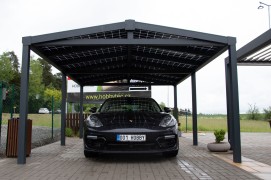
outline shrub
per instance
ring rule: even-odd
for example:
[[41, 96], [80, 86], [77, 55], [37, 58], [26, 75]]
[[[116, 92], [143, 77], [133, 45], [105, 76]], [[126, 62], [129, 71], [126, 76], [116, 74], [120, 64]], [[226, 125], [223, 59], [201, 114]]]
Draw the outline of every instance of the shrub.
[[271, 105], [269, 108], [265, 109], [264, 110], [264, 117], [265, 115], [264, 119], [267, 120], [271, 119]]
[[214, 133], [215, 136], [217, 138], [215, 139], [216, 143], [219, 143], [225, 139], [225, 132], [226, 134], [225, 130], [221, 129], [219, 130], [215, 130]]
[[73, 132], [71, 128], [66, 128], [65, 131], [65, 135], [68, 137], [72, 137], [73, 136]]
[[260, 119], [259, 110], [257, 106], [256, 105], [256, 104], [253, 105], [249, 104], [250, 107], [248, 111], [247, 112], [247, 116], [248, 114], [247, 119], [250, 120], [259, 120]]

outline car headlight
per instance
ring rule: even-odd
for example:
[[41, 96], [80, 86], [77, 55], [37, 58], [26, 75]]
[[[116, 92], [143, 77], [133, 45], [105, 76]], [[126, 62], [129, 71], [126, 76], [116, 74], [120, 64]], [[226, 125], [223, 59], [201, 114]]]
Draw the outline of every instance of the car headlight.
[[161, 121], [159, 125], [159, 126], [164, 127], [168, 127], [175, 126], [177, 123], [176, 119], [169, 115], [165, 117], [161, 120]]
[[99, 119], [95, 116], [88, 116], [86, 120], [85, 121], [87, 126], [90, 127], [99, 127], [103, 126], [103, 125]]

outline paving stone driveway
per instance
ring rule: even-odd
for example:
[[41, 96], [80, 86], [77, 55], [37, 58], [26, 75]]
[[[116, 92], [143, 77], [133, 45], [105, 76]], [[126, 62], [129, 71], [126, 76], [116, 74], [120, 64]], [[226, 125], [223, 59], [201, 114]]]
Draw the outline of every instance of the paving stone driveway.
[[67, 138], [66, 142], [67, 146], [60, 146], [60, 142], [33, 149], [32, 152], [31, 157], [27, 158], [27, 162], [26, 165], [16, 165], [17, 159], [7, 158], [0, 159], [0, 180], [13, 179], [65, 179], [89, 179], [87, 180], [97, 179], [101, 180], [106, 179], [112, 179], [116, 180], [129, 179], [133, 180], [142, 179], [155, 179], [159, 180], [168, 179], [249, 179], [259, 179], [245, 171], [227, 163], [208, 152], [205, 147], [200, 146], [196, 147], [192, 146], [192, 141], [189, 139], [180, 137], [180, 152], [176, 158], [167, 158], [160, 156], [141, 156], [137, 155], [129, 156], [120, 156], [112, 155], [102, 156], [95, 158], [86, 159], [83, 154], [83, 145], [82, 140], [75, 138]]
[[[271, 130], [270, 133], [248, 133], [242, 132], [241, 135], [241, 144], [242, 156], [264, 163], [271, 166]], [[213, 133], [199, 133], [198, 137], [198, 141], [205, 144], [212, 142], [214, 142], [215, 137], [214, 137]], [[184, 137], [192, 139], [192, 133], [183, 133]], [[223, 141], [227, 141], [227, 136], [226, 134], [226, 139]]]

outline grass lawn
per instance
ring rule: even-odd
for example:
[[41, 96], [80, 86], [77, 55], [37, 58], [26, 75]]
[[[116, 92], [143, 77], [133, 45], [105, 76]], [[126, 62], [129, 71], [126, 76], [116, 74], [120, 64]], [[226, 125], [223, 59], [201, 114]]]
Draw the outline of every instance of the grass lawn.
[[[33, 126], [41, 126], [52, 127], [52, 114], [28, 114], [28, 119], [31, 119], [32, 121]], [[61, 126], [61, 115], [59, 114], [54, 114], [54, 128], [60, 128]], [[2, 124], [7, 124], [8, 119], [10, 118], [10, 114], [4, 113], [3, 112], [2, 120]], [[12, 117], [20, 117], [18, 116], [20, 115], [16, 114]]]
[[[222, 129], [227, 130], [227, 124], [226, 115], [198, 115], [198, 131], [208, 131], [212, 132], [216, 129]], [[241, 132], [271, 132], [271, 129], [269, 125], [269, 122], [258, 120], [259, 121], [251, 120], [244, 120], [242, 117], [240, 123], [241, 128]], [[50, 114], [30, 114], [29, 113], [28, 118], [33, 120], [32, 122], [34, 126], [44, 126], [51, 127], [52, 123], [52, 115]], [[61, 124], [61, 115], [59, 114], [55, 114], [54, 117], [54, 127], [56, 128], [60, 128]], [[186, 120], [185, 116], [180, 116], [179, 119], [181, 123], [181, 130], [185, 132], [186, 130]], [[187, 129], [188, 131], [192, 131], [192, 117], [188, 115], [187, 124]], [[10, 114], [7, 114], [3, 113], [3, 119], [2, 124], [7, 124], [7, 120], [10, 118]], [[14, 117], [18, 117], [18, 114], [15, 114]]]
[[[213, 132], [216, 129], [222, 129], [227, 130], [227, 119], [226, 121], [227, 116], [225, 115], [198, 115], [198, 131], [209, 131]], [[271, 129], [269, 125], [269, 122], [260, 120], [241, 120], [240, 122], [241, 132], [271, 132]], [[184, 116], [179, 116], [179, 119], [181, 123], [181, 130], [185, 132], [186, 130], [186, 117]], [[188, 131], [192, 131], [192, 117], [188, 115], [187, 122], [187, 129]]]

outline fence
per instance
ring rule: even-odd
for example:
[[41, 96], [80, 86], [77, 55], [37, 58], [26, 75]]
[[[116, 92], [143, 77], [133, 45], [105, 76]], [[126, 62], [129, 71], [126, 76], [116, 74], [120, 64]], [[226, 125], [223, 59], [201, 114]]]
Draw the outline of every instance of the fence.
[[[79, 123], [80, 117], [80, 113], [68, 113], [66, 116], [66, 128], [71, 128], [73, 130], [74, 134], [77, 134], [79, 130]], [[83, 119], [86, 119], [89, 114], [83, 114]]]
[[19, 112], [19, 100], [20, 94], [19, 96], [20, 89], [19, 87], [12, 84], [13, 85], [6, 84], [2, 82], [0, 82], [0, 93], [1, 97], [0, 100], [2, 104], [1, 105], [0, 109], [0, 113], [8, 113], [10, 114], [10, 118], [12, 118], [14, 113]]

